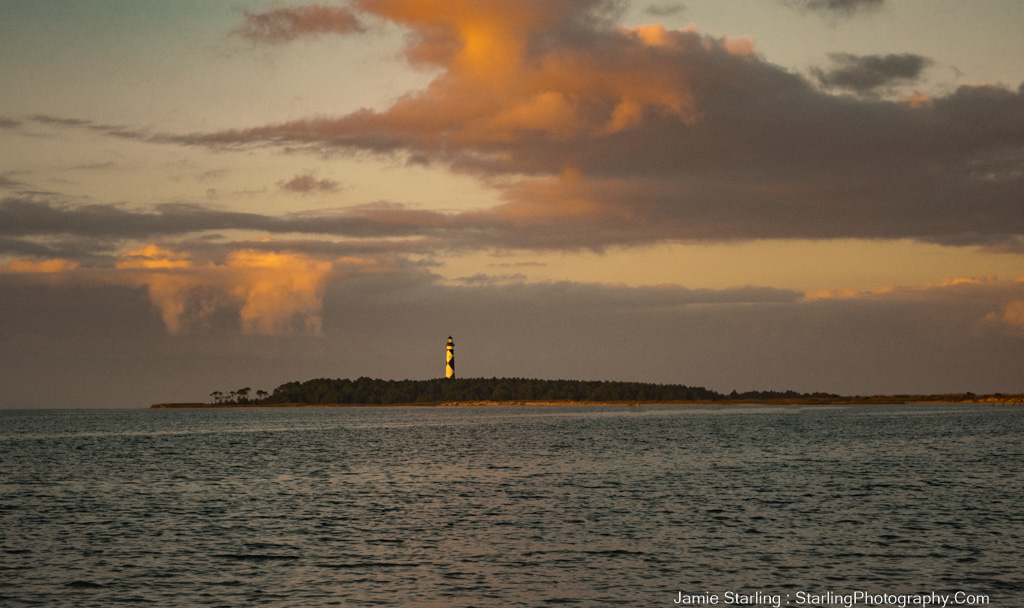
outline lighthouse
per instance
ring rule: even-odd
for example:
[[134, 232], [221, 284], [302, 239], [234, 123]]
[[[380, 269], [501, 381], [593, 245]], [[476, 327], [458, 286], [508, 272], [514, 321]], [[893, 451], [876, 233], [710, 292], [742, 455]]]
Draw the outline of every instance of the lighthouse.
[[446, 378], [453, 378], [455, 373], [454, 343], [453, 339], [450, 335], [447, 340], [446, 364], [446, 368], [445, 372]]

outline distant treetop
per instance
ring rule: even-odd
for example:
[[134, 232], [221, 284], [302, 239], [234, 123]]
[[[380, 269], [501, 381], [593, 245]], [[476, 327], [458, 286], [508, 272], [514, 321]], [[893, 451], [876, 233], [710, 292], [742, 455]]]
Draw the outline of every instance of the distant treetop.
[[808, 396], [788, 391], [784, 393], [775, 392], [732, 394], [727, 397], [710, 389], [681, 385], [607, 381], [551, 380], [516, 378], [461, 378], [421, 380], [384, 380], [361, 377], [355, 380], [323, 378], [282, 384], [262, 401], [267, 404], [301, 403], [306, 404], [389, 404], [476, 401], [564, 401], [599, 402], [641, 401], [645, 402], [706, 401], [767, 396]]

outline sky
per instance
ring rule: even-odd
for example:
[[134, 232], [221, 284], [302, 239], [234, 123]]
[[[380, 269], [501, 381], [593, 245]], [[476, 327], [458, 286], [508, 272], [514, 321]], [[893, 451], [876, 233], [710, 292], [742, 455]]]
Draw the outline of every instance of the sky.
[[1016, 0], [516, 0], [361, 0], [320, 2], [109, 0], [6, 0], [0, 4], [0, 336], [0, 407], [145, 407], [156, 402], [205, 401], [213, 391], [272, 389], [284, 382], [317, 378], [425, 379], [443, 376], [447, 336], [455, 337], [459, 376], [632, 381], [700, 385], [717, 391], [790, 390], [858, 395], [1024, 391], [1024, 57], [1024, 4]]

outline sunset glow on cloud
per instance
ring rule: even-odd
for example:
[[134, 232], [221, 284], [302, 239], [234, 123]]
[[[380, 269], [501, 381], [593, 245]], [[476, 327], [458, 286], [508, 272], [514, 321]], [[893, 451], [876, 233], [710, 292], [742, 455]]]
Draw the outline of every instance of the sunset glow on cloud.
[[1024, 333], [1024, 300], [1019, 300], [1006, 304], [1003, 308], [1000, 314], [994, 315], [994, 318], [1005, 323], [1010, 326], [1015, 328], [1020, 332]]
[[362, 274], [382, 271], [382, 264], [377, 260], [348, 257], [327, 261], [296, 253], [238, 250], [230, 252], [223, 263], [195, 263], [184, 253], [150, 245], [124, 254], [113, 268], [81, 268], [77, 262], [59, 259], [37, 260], [18, 258], [0, 267], [0, 272], [25, 275], [44, 275], [50, 284], [62, 279], [69, 283], [130, 285], [145, 287], [152, 303], [158, 308], [167, 331], [172, 334], [202, 329], [202, 324], [216, 311], [223, 308], [236, 310], [242, 333], [260, 335], [320, 334], [322, 302], [325, 289], [330, 282]]
[[[1024, 5], [1014, 0], [990, 0], [981, 8], [944, 0], [922, 6], [875, 0], [773, 0], [731, 11], [711, 0], [663, 3], [604, 0], [363, 0], [284, 3], [246, 0], [236, 5], [168, 8], [144, 1], [129, 10], [109, 4], [55, 7], [53, 16], [27, 3], [0, 8], [1, 75], [8, 84], [0, 96], [0, 318], [22, 370], [68, 336], [122, 336], [163, 357], [185, 342], [212, 358], [229, 343], [242, 363], [332, 376], [429, 377], [436, 371], [420, 354], [419, 341], [461, 332], [459, 341], [481, 347], [474, 375], [623, 376], [617, 379], [829, 391], [1018, 390], [1005, 362], [1023, 357], [1024, 191], [1024, 44], [1010, 24], [1024, 22]], [[602, 354], [636, 331], [628, 370]], [[259, 340], [274, 340], [279, 354], [252, 355]], [[71, 341], [70, 356], [108, 347]], [[843, 365], [841, 350], [861, 356], [862, 365]], [[870, 352], [887, 352], [887, 367], [874, 367]], [[358, 343], [362, 356], [349, 355], [343, 343]]]
[[[220, 307], [237, 308], [243, 333], [262, 335], [320, 334], [323, 292], [336, 270], [335, 264], [300, 254], [240, 250], [231, 252], [223, 264], [195, 265], [181, 254], [151, 246], [124, 255], [115, 268], [155, 270], [110, 275], [110, 280], [145, 286], [154, 305], [158, 307], [168, 331], [173, 334], [182, 332], [190, 325], [201, 323]], [[338, 271], [364, 269], [368, 262], [358, 259], [338, 260]]]
[[[364, 110], [344, 116], [302, 120], [187, 138], [206, 145], [274, 144], [404, 155], [415, 162], [436, 163], [486, 178], [529, 176], [498, 187], [506, 197], [535, 194], [496, 214], [521, 220], [530, 209], [538, 219], [578, 216], [584, 207], [596, 211], [588, 223], [603, 224], [597, 245], [679, 239], [778, 238], [913, 238], [978, 243], [1007, 240], [1024, 226], [1016, 174], [1006, 174], [1006, 137], [1020, 139], [1024, 108], [1022, 90], [992, 85], [965, 85], [945, 95], [926, 99], [917, 92], [904, 101], [879, 99], [875, 91], [891, 82], [915, 81], [930, 61], [920, 55], [832, 56], [839, 68], [816, 72], [824, 85], [865, 93], [863, 100], [822, 91], [809, 80], [766, 61], [749, 38], [711, 37], [691, 26], [673, 30], [657, 24], [627, 28], [614, 25], [614, 5], [604, 2], [489, 2], [443, 3], [367, 1], [357, 5], [368, 14], [410, 29], [405, 55], [409, 62], [442, 69], [425, 90], [409, 93], [383, 112]], [[585, 183], [568, 190], [530, 185], [569, 170]], [[636, 222], [659, 224], [659, 231], [633, 231]], [[552, 246], [579, 246], [583, 234]], [[584, 201], [578, 192], [592, 190]]]
[[79, 263], [74, 261], [61, 259], [41, 259], [43, 260], [20, 258], [16, 258], [5, 264], [0, 267], [0, 272], [17, 273], [56, 273], [70, 271], [79, 267]]
[[[540, 136], [541, 140], [564, 140], [618, 132], [642, 124], [645, 112], [664, 114], [691, 123], [696, 117], [689, 85], [670, 64], [670, 48], [679, 51], [696, 44], [711, 53], [737, 46], [702, 38], [695, 33], [667, 32], [661, 25], [617, 30], [606, 21], [613, 6], [606, 2], [527, 1], [523, 2], [424, 2], [369, 0], [359, 4], [368, 13], [412, 29], [405, 55], [412, 64], [441, 67], [444, 71], [425, 91], [403, 97], [385, 113], [361, 112], [346, 118], [295, 122], [236, 134], [236, 139], [289, 139], [373, 147], [381, 143], [359, 141], [360, 136], [380, 135], [397, 147], [413, 146], [427, 154], [444, 153], [443, 147], [499, 149], [521, 138]], [[574, 36], [588, 36], [599, 33], [608, 40], [597, 40], [600, 46], [577, 46], [570, 44]], [[287, 9], [278, 9], [267, 15], [248, 15], [250, 21], [281, 14]], [[299, 20], [304, 6], [291, 9]], [[750, 48], [740, 44], [742, 54], [750, 54]], [[231, 133], [213, 139], [233, 140]]]

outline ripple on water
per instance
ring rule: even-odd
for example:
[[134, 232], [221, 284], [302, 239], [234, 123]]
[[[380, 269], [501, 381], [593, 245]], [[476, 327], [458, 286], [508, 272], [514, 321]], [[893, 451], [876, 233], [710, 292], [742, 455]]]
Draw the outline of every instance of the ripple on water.
[[721, 592], [742, 589], [776, 592], [857, 589], [910, 593], [956, 589], [992, 595], [992, 605], [1010, 605], [1024, 596], [1021, 580], [1006, 569], [1024, 554], [1024, 519], [1019, 514], [1024, 462], [1020, 455], [1023, 410], [1006, 408], [892, 406], [865, 408], [646, 408], [626, 412], [611, 408], [406, 408], [190, 411], [0, 412], [0, 599], [6, 605], [89, 606], [147, 603], [163, 606], [542, 606], [670, 605], [680, 590]]

